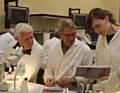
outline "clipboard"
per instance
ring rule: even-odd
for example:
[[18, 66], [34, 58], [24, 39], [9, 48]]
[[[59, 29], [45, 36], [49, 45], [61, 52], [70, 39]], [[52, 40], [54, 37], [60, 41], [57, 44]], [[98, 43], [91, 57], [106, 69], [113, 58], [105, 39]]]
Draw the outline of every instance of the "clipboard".
[[77, 68], [76, 66], [75, 76], [79, 77], [80, 76], [87, 78], [98, 79], [103, 76], [109, 76], [111, 70], [111, 66], [78, 66]]

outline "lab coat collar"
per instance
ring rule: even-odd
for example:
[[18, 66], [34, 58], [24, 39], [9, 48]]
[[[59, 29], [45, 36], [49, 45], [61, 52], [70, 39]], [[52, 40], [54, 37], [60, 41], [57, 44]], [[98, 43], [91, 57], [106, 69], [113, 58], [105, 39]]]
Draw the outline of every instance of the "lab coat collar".
[[115, 34], [110, 42], [110, 43], [117, 38], [120, 34], [120, 28]]
[[100, 35], [98, 39], [102, 37], [102, 39], [105, 39], [103, 41], [105, 42], [103, 42], [106, 47], [107, 47], [112, 44], [112, 43], [118, 36], [119, 34], [120, 36], [120, 28], [115, 34], [109, 43], [109, 45], [108, 45], [106, 36], [104, 36]]
[[75, 42], [73, 44], [73, 46], [79, 45], [78, 44], [80, 41], [76, 38], [75, 37]]

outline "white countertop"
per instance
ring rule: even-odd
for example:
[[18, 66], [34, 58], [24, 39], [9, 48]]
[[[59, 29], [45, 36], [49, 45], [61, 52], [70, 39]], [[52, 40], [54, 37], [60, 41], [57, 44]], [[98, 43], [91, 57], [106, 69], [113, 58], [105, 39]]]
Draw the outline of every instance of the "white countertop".
[[[41, 89], [45, 86], [43, 85], [34, 83], [30, 83], [29, 81], [28, 86], [29, 93], [41, 93]], [[75, 93], [77, 92], [71, 91], [68, 92], [71, 93]], [[6, 92], [0, 92], [1, 93], [8, 93]]]

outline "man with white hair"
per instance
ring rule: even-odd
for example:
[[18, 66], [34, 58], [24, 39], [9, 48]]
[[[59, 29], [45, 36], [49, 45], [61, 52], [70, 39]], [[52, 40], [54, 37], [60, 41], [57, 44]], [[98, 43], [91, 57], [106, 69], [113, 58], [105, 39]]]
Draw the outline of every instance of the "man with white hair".
[[18, 43], [19, 47], [22, 47], [23, 56], [20, 58], [19, 62], [24, 62], [25, 64], [25, 74], [24, 76], [28, 78], [29, 81], [35, 81], [35, 77], [36, 77], [39, 70], [39, 69], [43, 63], [43, 57], [44, 51], [42, 46], [35, 41], [33, 33], [33, 29], [32, 26], [26, 23], [20, 23], [15, 26], [15, 30], [14, 35]]

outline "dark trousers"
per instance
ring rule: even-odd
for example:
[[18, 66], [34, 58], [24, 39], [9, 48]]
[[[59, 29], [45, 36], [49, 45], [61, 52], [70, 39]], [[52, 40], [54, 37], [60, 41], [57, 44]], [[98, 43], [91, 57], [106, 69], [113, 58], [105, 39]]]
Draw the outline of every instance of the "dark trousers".
[[37, 75], [37, 79], [36, 83], [41, 84], [45, 84], [44, 81], [43, 77], [44, 71], [44, 69], [40, 68], [38, 74]]

